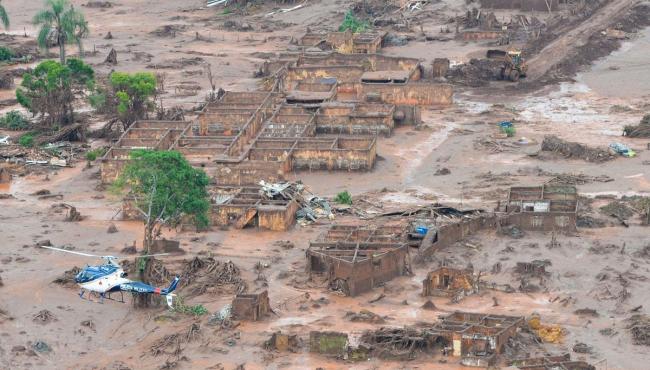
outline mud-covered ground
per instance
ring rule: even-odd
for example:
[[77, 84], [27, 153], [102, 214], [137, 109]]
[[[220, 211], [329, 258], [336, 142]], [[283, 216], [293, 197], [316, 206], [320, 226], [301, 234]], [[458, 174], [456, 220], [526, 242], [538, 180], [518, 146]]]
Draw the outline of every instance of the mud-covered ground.
[[[578, 75], [577, 81], [547, 86], [530, 93], [517, 92], [493, 81], [494, 90], [459, 88], [452, 107], [441, 110], [423, 110], [424, 126], [399, 128], [392, 137], [379, 139], [377, 166], [369, 173], [295, 173], [289, 179], [304, 181], [316, 195], [330, 196], [347, 189], [355, 196], [372, 192], [373, 201], [408, 207], [437, 200], [457, 206], [493, 208], [509, 186], [538, 184], [563, 174], [606, 176], [612, 181], [580, 183], [581, 211], [602, 221], [602, 228], [580, 228], [578, 235], [557, 236], [557, 244], [550, 245], [551, 235], [528, 232], [520, 239], [485, 231], [414, 266], [414, 275], [394, 279], [381, 288], [354, 298], [339, 296], [305, 275], [307, 243], [333, 223], [360, 223], [352, 215], [280, 233], [255, 230], [215, 230], [204, 233], [165, 231], [165, 236], [179, 240], [187, 255], [167, 259], [165, 263], [211, 254], [220, 261], [233, 261], [250, 291], [268, 288], [274, 314], [262, 322], [241, 322], [234, 329], [208, 325], [208, 315], [195, 318], [158, 308], [142, 311], [112, 300], [101, 304], [79, 299], [76, 289], [51, 283], [66, 270], [96, 261], [34, 248], [41, 241], [98, 254], [120, 254], [123, 247], [142, 240], [142, 225], [116, 219], [121, 203], [109, 192], [98, 189], [98, 166], [86, 170], [82, 164], [47, 175], [22, 176], [0, 190], [14, 197], [0, 200], [0, 228], [3, 240], [0, 252], [0, 369], [156, 369], [166, 366], [184, 369], [287, 368], [414, 368], [457, 369], [456, 360], [443, 363], [441, 355], [404, 362], [372, 360], [354, 364], [308, 353], [308, 331], [317, 330], [357, 332], [386, 325], [399, 326], [435, 321], [438, 316], [456, 310], [528, 316], [537, 312], [545, 323], [561, 325], [566, 333], [562, 343], [542, 346], [549, 353], [570, 352], [578, 341], [593, 346], [591, 354], [571, 354], [610, 369], [645, 369], [650, 357], [645, 346], [634, 346], [625, 320], [634, 313], [647, 313], [650, 229], [632, 215], [627, 228], [598, 209], [621, 195], [650, 195], [650, 153], [647, 139], [621, 138], [622, 126], [638, 122], [647, 111], [647, 86], [633, 85], [634, 95], [619, 83], [619, 73], [638, 73], [650, 60], [647, 53], [632, 52], [647, 45], [647, 31], [640, 37], [631, 34], [622, 51], [597, 62], [593, 70]], [[247, 14], [224, 14], [221, 6], [205, 9], [203, 1], [173, 2], [122, 0], [107, 8], [84, 7], [85, 2], [74, 1], [90, 21], [91, 37], [85, 41], [88, 59], [101, 74], [114, 70], [165, 72], [165, 104], [191, 107], [201, 102], [209, 86], [204, 74], [204, 63], [211, 63], [219, 86], [227, 90], [256, 90], [258, 82], [252, 75], [266, 53], [285, 49], [292, 38], [300, 36], [307, 29], [335, 29], [348, 6], [348, 1], [311, 1], [301, 10], [265, 17], [274, 7], [251, 8]], [[528, 279], [540, 289], [526, 293], [509, 293], [487, 290], [454, 304], [447, 298], [431, 298], [437, 309], [427, 310], [421, 307], [429, 298], [420, 297], [422, 279], [443, 260], [482, 271], [484, 281], [519, 286], [522, 278], [513, 271], [517, 262], [549, 259], [548, 275]], [[547, 134], [601, 148], [617, 140], [637, 150], [639, 156], [594, 163], [539, 152], [540, 143]], [[406, 45], [386, 48], [386, 54], [419, 57], [426, 66], [437, 56], [464, 62], [485, 52], [488, 44], [429, 40], [416, 37]], [[446, 1], [428, 5], [419, 19], [425, 33], [437, 33], [451, 15], [465, 12], [466, 2]], [[2, 2], [12, 17], [12, 33], [35, 35], [29, 21], [41, 3], [6, 0]], [[212, 315], [233, 300], [232, 290], [227, 287], [194, 297], [183, 287], [178, 295], [187, 296], [186, 304], [203, 304]], [[295, 353], [279, 353], [263, 349], [263, 343], [276, 330], [299, 335], [304, 345]], [[384, 324], [351, 322], [343, 318], [347, 312], [367, 309], [387, 318]], [[80, 222], [66, 222], [56, 203], [73, 204], [85, 218]], [[505, 119], [514, 120], [517, 131], [513, 139], [499, 139], [496, 123]], [[180, 353], [173, 343], [162, 354], [152, 351], [166, 336], [179, 334]], [[602, 16], [579, 29], [603, 31], [607, 18]], [[116, 67], [101, 64], [112, 47], [119, 53]], [[40, 199], [32, 193], [44, 188], [63, 199]], [[557, 62], [572, 49], [551, 46]], [[598, 315], [586, 317], [574, 311], [588, 307]], [[627, 10], [631, 3], [618, 1], [611, 6]], [[292, 249], [275, 244], [277, 240], [290, 240]], [[0, 91], [0, 100], [11, 98], [12, 91]], [[240, 30], [223, 28], [228, 19]], [[107, 233], [110, 223], [116, 224], [117, 233]], [[589, 35], [568, 34], [585, 42]], [[437, 176], [436, 172], [444, 167], [451, 173]], [[386, 298], [368, 303], [382, 293]], [[189, 330], [196, 321], [199, 330]], [[500, 273], [492, 269], [500, 262]], [[104, 39], [109, 30], [114, 38]]]

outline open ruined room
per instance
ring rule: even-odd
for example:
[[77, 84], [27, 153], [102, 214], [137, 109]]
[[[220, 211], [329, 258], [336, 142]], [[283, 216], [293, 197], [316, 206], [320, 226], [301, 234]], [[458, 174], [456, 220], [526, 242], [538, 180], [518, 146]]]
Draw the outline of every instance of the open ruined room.
[[307, 254], [308, 270], [311, 275], [317, 274], [326, 277], [328, 285], [331, 289], [341, 291], [347, 295], [354, 296], [371, 290], [379, 284], [390, 280], [395, 277], [407, 274], [410, 270], [410, 258], [407, 244], [403, 240], [403, 231], [402, 227], [390, 228], [370, 228], [350, 226], [333, 226], [328, 232], [322, 235], [317, 241], [311, 242]]
[[454, 297], [460, 294], [464, 295], [469, 294], [476, 290], [476, 280], [473, 274], [473, 269], [469, 268], [463, 269], [455, 268], [447, 266], [441, 266], [441, 267], [428, 273], [422, 283], [423, 287], [422, 296], [439, 296]]

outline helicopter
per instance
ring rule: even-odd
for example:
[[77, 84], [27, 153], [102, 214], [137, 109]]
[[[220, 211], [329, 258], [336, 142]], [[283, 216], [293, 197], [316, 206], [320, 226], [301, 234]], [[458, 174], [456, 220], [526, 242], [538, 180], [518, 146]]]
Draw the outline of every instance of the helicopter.
[[[101, 256], [88, 253], [74, 251], [48, 246], [41, 246], [42, 248], [88, 257], [102, 258], [105, 262], [103, 264], [94, 266], [88, 265], [77, 274], [74, 279], [81, 289], [79, 295], [83, 300], [85, 292], [89, 292], [88, 296], [94, 293], [99, 295], [101, 304], [104, 299], [115, 300], [110, 297], [111, 293], [120, 292], [121, 296], [121, 303], [124, 303], [123, 292], [129, 292], [135, 294], [154, 294], [165, 296], [167, 305], [173, 309], [173, 299], [176, 295], [172, 293], [176, 288], [180, 280], [179, 276], [175, 277], [167, 288], [158, 288], [142, 282], [130, 280], [126, 278], [127, 274], [123, 269], [116, 261], [121, 258], [127, 258], [116, 256]], [[143, 255], [137, 257], [150, 257], [154, 256], [171, 255], [169, 253]]]

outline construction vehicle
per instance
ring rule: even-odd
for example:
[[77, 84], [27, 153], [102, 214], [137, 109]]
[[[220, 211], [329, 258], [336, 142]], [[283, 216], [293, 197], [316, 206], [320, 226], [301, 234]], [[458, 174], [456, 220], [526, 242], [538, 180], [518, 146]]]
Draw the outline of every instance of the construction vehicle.
[[527, 66], [521, 55], [521, 51], [517, 50], [507, 51], [491, 49], [487, 51], [487, 58], [489, 59], [500, 60], [504, 62], [500, 69], [499, 77], [503, 80], [509, 80], [514, 82], [518, 81], [520, 77], [526, 77]]

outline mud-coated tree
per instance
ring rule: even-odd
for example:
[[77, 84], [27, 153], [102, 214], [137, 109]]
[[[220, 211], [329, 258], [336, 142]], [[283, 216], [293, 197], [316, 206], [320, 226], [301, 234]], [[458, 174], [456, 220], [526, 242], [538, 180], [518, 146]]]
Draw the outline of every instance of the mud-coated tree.
[[[128, 190], [127, 198], [140, 215], [144, 224], [144, 243], [143, 254], [149, 254], [153, 242], [160, 234], [161, 230], [164, 226], [175, 227], [182, 221], [192, 222], [200, 229], [208, 226], [209, 197], [206, 188], [210, 181], [204, 171], [193, 168], [189, 163], [178, 151], [135, 150], [131, 153], [130, 158], [122, 173], [114, 184], [115, 190]], [[139, 266], [139, 278], [148, 283], [151, 265], [150, 260], [146, 259]], [[150, 295], [139, 295], [133, 302], [138, 307], [147, 307], [150, 303]]]
[[82, 13], [78, 11], [70, 4], [68, 0], [46, 0], [45, 3], [46, 8], [38, 12], [34, 17], [33, 21], [34, 25], [40, 26], [37, 41], [41, 48], [48, 49], [50, 45], [59, 45], [59, 56], [61, 64], [65, 64], [66, 58], [66, 50], [65, 48], [67, 44], [77, 44], [79, 49], [80, 56], [83, 56], [83, 49], [82, 38], [86, 37], [89, 33], [88, 24]]

